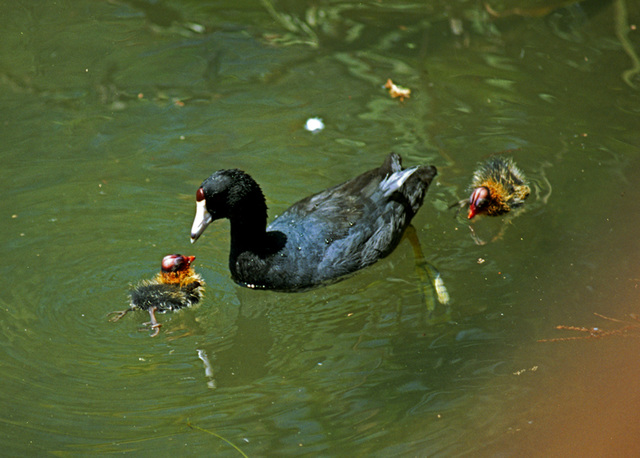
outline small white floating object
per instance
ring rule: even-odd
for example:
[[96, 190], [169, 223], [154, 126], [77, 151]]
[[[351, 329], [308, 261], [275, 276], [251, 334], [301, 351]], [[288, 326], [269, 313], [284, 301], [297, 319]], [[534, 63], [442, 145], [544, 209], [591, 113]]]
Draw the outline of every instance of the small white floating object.
[[197, 349], [197, 353], [199, 358], [204, 364], [206, 377], [209, 379], [207, 383], [207, 387], [212, 389], [216, 389], [216, 383], [212, 366], [208, 357], [205, 350]]
[[444, 305], [448, 305], [450, 300], [449, 294], [439, 273], [437, 273], [434, 282], [434, 284], [437, 296], [439, 302]]
[[311, 133], [315, 133], [319, 132], [324, 129], [324, 124], [321, 118], [310, 118], [306, 121], [305, 125], [305, 129]]

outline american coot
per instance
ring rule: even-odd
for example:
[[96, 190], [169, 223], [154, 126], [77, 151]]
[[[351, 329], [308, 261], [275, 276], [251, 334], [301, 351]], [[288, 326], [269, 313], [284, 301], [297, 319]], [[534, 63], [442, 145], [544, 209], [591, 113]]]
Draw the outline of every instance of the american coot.
[[152, 320], [144, 325], [150, 325], [153, 330], [151, 337], [158, 335], [160, 326], [155, 317], [155, 312], [162, 313], [187, 307], [198, 303], [203, 295], [205, 283], [191, 266], [195, 256], [183, 256], [179, 254], [164, 256], [161, 265], [161, 271], [153, 280], [145, 280], [134, 287], [130, 294], [130, 308], [122, 311], [110, 313], [114, 315], [109, 321], [117, 321], [130, 311], [137, 310], [147, 310]]
[[[468, 220], [479, 214], [494, 216], [504, 214], [521, 205], [530, 193], [530, 189], [523, 174], [511, 158], [500, 156], [495, 156], [480, 164], [474, 173], [470, 188], [471, 194], [468, 203], [469, 207], [468, 214]], [[460, 201], [461, 206], [467, 205], [467, 201]]]
[[237, 169], [217, 171], [205, 180], [196, 193], [196, 213], [191, 232], [191, 241], [195, 242], [212, 221], [223, 218], [230, 219], [231, 241], [229, 266], [233, 279], [244, 287], [288, 291], [304, 290], [330, 282], [374, 263], [392, 252], [399, 242], [406, 228], [422, 204], [426, 191], [437, 172], [434, 166], [419, 166], [403, 169], [400, 155], [391, 153], [381, 166], [344, 183], [303, 199], [290, 207], [267, 227], [267, 208], [263, 194], [258, 184], [246, 173]]

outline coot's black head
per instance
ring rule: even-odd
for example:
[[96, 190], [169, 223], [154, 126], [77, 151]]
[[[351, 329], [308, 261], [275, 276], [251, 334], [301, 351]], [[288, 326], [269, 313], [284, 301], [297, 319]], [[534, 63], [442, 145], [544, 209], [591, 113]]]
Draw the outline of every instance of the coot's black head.
[[257, 183], [246, 173], [237, 169], [217, 171], [204, 181], [196, 193], [196, 213], [191, 232], [191, 239], [192, 243], [196, 241], [210, 223], [215, 220], [225, 218], [233, 219], [242, 216], [244, 212], [257, 213], [264, 216], [266, 222], [266, 206], [264, 202], [264, 197]]
[[195, 256], [185, 256], [178, 254], [166, 255], [162, 260], [161, 267], [162, 272], [169, 273], [182, 271], [188, 269], [193, 261], [195, 260]]

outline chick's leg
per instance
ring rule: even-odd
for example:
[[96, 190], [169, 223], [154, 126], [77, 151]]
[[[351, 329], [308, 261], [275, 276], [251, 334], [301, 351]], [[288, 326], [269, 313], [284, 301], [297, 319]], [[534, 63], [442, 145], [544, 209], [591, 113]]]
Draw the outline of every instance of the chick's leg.
[[114, 322], [118, 321], [130, 311], [133, 309], [125, 309], [127, 310], [118, 311], [114, 311], [107, 314], [107, 316], [115, 315], [113, 317], [109, 318], [109, 321]]
[[151, 320], [150, 322], [144, 323], [145, 326], [149, 326], [151, 327], [153, 331], [150, 335], [150, 337], [154, 337], [158, 335], [162, 324], [158, 323], [155, 316], [155, 312], [157, 309], [157, 307], [153, 306], [149, 308], [149, 312]]

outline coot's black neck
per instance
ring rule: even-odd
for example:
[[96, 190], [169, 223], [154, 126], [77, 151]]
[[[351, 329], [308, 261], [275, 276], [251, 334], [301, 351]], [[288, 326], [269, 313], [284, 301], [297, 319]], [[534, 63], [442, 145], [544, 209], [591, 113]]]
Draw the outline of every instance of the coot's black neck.
[[235, 259], [242, 253], [249, 252], [260, 256], [268, 245], [266, 229], [267, 223], [267, 208], [264, 196], [258, 184], [247, 174], [243, 174], [236, 184], [237, 188], [229, 193], [235, 196], [228, 215], [231, 227], [230, 263], [235, 263]]
[[245, 193], [238, 206], [238, 211], [231, 211], [228, 217], [231, 225], [231, 243], [229, 261], [229, 266], [233, 276], [238, 282], [245, 283], [252, 282], [258, 288], [260, 276], [265, 271], [272, 261], [281, 255], [277, 254], [285, 247], [287, 239], [286, 235], [279, 231], [267, 231], [267, 208], [264, 197], [258, 185], [256, 184], [249, 193]]
[[231, 247], [230, 251], [231, 257], [236, 257], [241, 253], [247, 251], [258, 253], [265, 242], [266, 236], [266, 215], [248, 214], [240, 217], [230, 218], [231, 232]]

